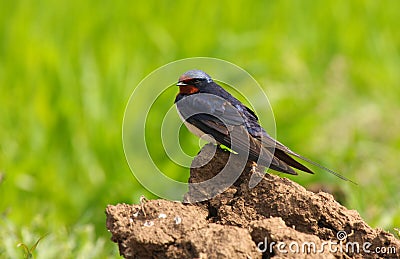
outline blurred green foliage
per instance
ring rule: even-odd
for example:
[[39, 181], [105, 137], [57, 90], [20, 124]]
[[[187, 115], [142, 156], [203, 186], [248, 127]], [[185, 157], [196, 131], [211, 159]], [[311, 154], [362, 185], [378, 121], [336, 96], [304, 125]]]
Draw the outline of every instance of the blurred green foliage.
[[[312, 176], [301, 175], [292, 179], [305, 185], [320, 183], [340, 188], [345, 194], [345, 205], [360, 212], [370, 225], [387, 229], [400, 225], [399, 183], [400, 119], [400, 1], [352, 1], [348, 2], [326, 1], [151, 1], [141, 2], [119, 1], [22, 1], [1, 1], [0, 16], [0, 224], [0, 257], [23, 256], [17, 244], [21, 242], [30, 247], [42, 236], [49, 233], [39, 244], [35, 252], [38, 257], [93, 258], [114, 257], [118, 254], [116, 245], [108, 241], [110, 235], [106, 232], [104, 209], [107, 204], [137, 202], [141, 194], [153, 197], [136, 182], [125, 161], [121, 138], [121, 126], [125, 106], [133, 89], [149, 72], [171, 61], [194, 56], [207, 56], [225, 59], [244, 68], [257, 79], [268, 94], [276, 116], [278, 139], [296, 151], [333, 169], [360, 183], [357, 187], [332, 177], [321, 171]], [[180, 136], [198, 148], [196, 138], [184, 131]], [[160, 154], [157, 162], [168, 170], [169, 161]]]

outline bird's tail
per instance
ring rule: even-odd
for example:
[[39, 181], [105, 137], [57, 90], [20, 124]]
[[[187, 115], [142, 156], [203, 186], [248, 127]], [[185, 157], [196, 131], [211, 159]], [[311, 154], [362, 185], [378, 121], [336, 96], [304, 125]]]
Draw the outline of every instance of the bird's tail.
[[288, 152], [289, 154], [294, 156], [315, 166], [320, 168], [330, 173], [343, 180], [348, 181], [356, 185], [358, 185], [357, 183], [336, 172], [330, 169], [315, 162], [294, 152], [290, 150], [288, 150]]

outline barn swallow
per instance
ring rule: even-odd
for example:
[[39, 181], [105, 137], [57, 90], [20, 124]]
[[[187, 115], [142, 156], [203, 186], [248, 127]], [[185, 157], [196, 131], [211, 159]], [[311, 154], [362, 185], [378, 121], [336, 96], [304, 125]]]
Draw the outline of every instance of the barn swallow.
[[257, 115], [219, 85], [207, 74], [200, 70], [189, 70], [180, 76], [177, 86], [179, 86], [179, 92], [176, 97], [175, 102], [179, 114], [189, 131], [200, 137], [217, 144], [222, 144], [227, 147], [240, 154], [248, 155], [248, 160], [253, 161], [260, 165], [268, 167], [276, 171], [294, 175], [298, 175], [295, 169], [308, 173], [313, 174], [313, 171], [293, 158], [294, 157], [298, 158], [322, 169], [346, 181], [352, 181], [345, 177], [313, 161], [294, 152], [273, 138], [260, 126]]

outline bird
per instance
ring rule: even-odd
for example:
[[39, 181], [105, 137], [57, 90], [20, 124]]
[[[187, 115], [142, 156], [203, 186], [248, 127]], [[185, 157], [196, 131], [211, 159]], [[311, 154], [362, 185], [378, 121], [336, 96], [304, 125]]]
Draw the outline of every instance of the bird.
[[278, 172], [294, 175], [298, 174], [295, 169], [311, 174], [315, 174], [311, 169], [294, 159], [295, 157], [320, 168], [346, 181], [354, 182], [340, 174], [309, 159], [298, 154], [270, 136], [260, 124], [257, 116], [254, 111], [247, 107], [218, 84], [204, 71], [196, 69], [192, 69], [182, 74], [179, 79], [176, 85], [179, 86], [179, 91], [174, 101], [179, 115], [190, 132], [208, 141], [216, 144], [220, 144], [240, 154], [248, 155], [248, 160], [255, 162]]

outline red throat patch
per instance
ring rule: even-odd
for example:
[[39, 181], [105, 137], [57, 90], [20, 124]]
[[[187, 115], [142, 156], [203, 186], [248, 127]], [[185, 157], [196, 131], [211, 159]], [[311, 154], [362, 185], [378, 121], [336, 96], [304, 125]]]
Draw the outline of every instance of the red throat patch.
[[179, 87], [180, 91], [180, 94], [193, 94], [199, 92], [199, 89], [191, 85], [184, 85], [186, 86], [181, 86]]

